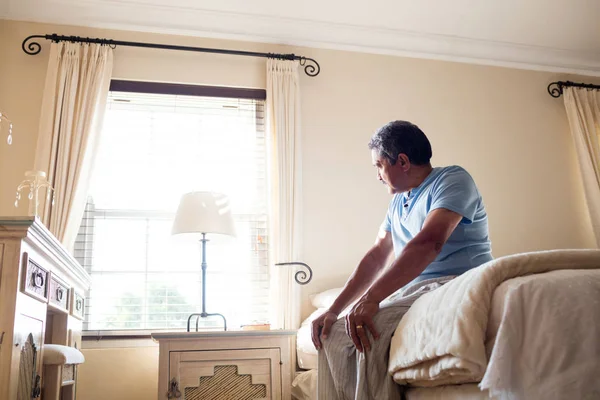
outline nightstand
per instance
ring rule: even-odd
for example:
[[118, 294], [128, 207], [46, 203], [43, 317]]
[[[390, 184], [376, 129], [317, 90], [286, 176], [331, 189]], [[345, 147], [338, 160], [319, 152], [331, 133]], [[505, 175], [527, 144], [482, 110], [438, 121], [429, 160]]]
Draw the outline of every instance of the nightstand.
[[158, 399], [180, 399], [184, 400], [209, 399], [260, 399], [289, 400], [291, 396], [291, 385], [293, 373], [295, 369], [295, 348], [294, 343], [296, 331], [271, 330], [267, 331], [184, 332], [153, 333], [151, 337], [159, 342], [159, 374]]

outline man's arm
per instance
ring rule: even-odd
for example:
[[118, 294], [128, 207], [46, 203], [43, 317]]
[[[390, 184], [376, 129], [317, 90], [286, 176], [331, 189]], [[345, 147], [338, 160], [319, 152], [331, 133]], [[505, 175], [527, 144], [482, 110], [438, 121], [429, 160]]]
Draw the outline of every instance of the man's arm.
[[359, 296], [364, 295], [366, 291], [384, 267], [393, 251], [393, 244], [390, 232], [380, 231], [374, 245], [365, 255], [360, 262], [355, 270], [349, 278], [340, 294], [333, 303], [329, 310], [338, 315]]
[[435, 209], [427, 216], [422, 229], [405, 247], [399, 256], [390, 266], [373, 284], [367, 291], [363, 297], [368, 300], [379, 303], [400, 288], [404, 286], [420, 275], [430, 263], [434, 261], [441, 251], [444, 244], [463, 218], [461, 214], [445, 209]]
[[336, 321], [339, 314], [358, 297], [366, 292], [365, 291], [384, 267], [393, 250], [393, 245], [390, 232], [382, 231], [379, 234], [375, 244], [365, 255], [349, 279], [340, 294], [329, 309], [312, 322], [311, 336], [314, 344], [317, 349], [321, 349], [321, 336], [326, 339], [332, 324]]
[[[463, 217], [459, 214], [446, 209], [436, 209], [429, 213], [421, 230], [405, 247], [398, 258], [380, 275], [356, 304], [353, 309], [346, 317], [347, 330], [358, 351], [370, 350], [370, 343], [366, 333], [367, 328], [375, 339], [379, 335], [376, 330], [372, 319], [379, 310], [379, 303], [400, 288], [404, 286], [420, 275], [423, 270], [433, 261], [441, 251], [443, 246]], [[363, 329], [357, 329], [358, 325]]]

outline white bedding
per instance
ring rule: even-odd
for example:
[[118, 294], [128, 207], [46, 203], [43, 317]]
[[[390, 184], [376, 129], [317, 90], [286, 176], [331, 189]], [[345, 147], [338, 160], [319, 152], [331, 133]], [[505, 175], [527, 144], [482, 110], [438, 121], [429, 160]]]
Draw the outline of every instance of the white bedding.
[[[547, 399], [585, 399], [600, 398], [600, 344], [600, 294], [600, 270], [561, 270], [511, 279], [498, 286], [493, 295], [486, 336], [486, 351], [489, 361], [487, 371], [481, 386], [488, 387], [487, 380], [496, 380], [494, 397], [485, 389], [480, 389], [477, 384], [451, 385], [428, 388], [412, 388], [407, 391], [407, 400], [459, 400], [540, 398]], [[582, 359], [592, 360], [592, 364], [578, 363]], [[511, 374], [501, 375], [497, 372], [510, 370]], [[577, 352], [592, 353], [583, 355]]]
[[499, 399], [531, 399], [538, 398], [546, 400], [579, 399], [600, 399], [600, 270], [560, 270], [511, 280], [500, 286], [507, 292], [503, 296], [504, 301], [493, 310], [486, 339], [489, 357], [488, 366], [480, 385]]
[[452, 385], [427, 388], [411, 388], [406, 391], [406, 400], [490, 400], [487, 391], [482, 392], [478, 387], [477, 384], [464, 384], [462, 385]]
[[311, 323], [315, 317], [319, 316], [327, 308], [319, 308], [310, 315], [307, 319], [303, 321], [297, 332], [296, 346], [297, 348], [297, 361], [299, 368], [309, 370], [298, 372], [292, 384], [292, 398], [299, 400], [317, 400], [317, 375], [318, 353], [312, 342], [311, 333]]
[[[401, 321], [392, 342], [390, 358], [390, 371], [398, 382], [422, 386], [437, 386], [450, 383], [477, 382], [483, 378], [486, 371], [486, 388], [499, 388], [497, 377], [511, 377], [510, 362], [500, 363], [507, 360], [506, 353], [498, 353], [497, 362], [492, 363], [493, 355], [488, 367], [485, 341], [495, 340], [497, 345], [501, 339], [512, 345], [521, 345], [519, 354], [513, 356], [523, 358], [523, 351], [529, 348], [515, 341], [521, 336], [505, 331], [506, 337], [502, 336], [502, 321], [498, 325], [499, 333], [496, 338], [486, 338], [486, 331], [489, 321], [493, 291], [504, 281], [518, 276], [555, 270], [594, 269], [600, 268], [600, 250], [571, 250], [567, 251], [551, 251], [516, 255], [495, 260], [481, 267], [470, 271], [439, 289], [420, 298]], [[545, 294], [543, 299], [539, 291], [537, 301], [524, 301], [521, 306], [534, 316], [551, 315], [560, 306], [551, 295]], [[590, 307], [590, 302], [597, 301], [600, 297], [579, 297], [579, 310], [587, 309], [586, 317], [595, 318], [600, 309], [597, 305]], [[503, 320], [518, 324], [524, 325], [518, 307], [508, 304], [503, 312]], [[538, 341], [536, 348], [544, 344], [554, 331], [544, 329], [544, 323], [548, 322], [548, 318], [537, 321], [537, 333], [541, 336], [528, 339]], [[593, 351], [576, 362], [586, 365], [597, 360], [594, 346], [600, 346], [597, 335], [588, 342]], [[533, 365], [523, 370], [521, 380], [530, 379]], [[580, 326], [576, 332], [582, 335], [597, 334], [595, 329], [584, 330]], [[568, 288], [562, 287], [557, 293], [570, 293]], [[544, 359], [548, 364], [554, 360]], [[595, 287], [588, 287], [592, 293]]]
[[311, 322], [325, 311], [325, 308], [320, 308], [315, 311], [306, 319], [302, 322], [300, 327], [297, 332], [296, 345], [298, 366], [302, 369], [308, 370], [317, 368], [318, 360], [318, 354], [312, 342], [311, 331]]
[[[495, 400], [490, 398], [487, 391], [481, 391], [476, 384], [465, 384], [463, 385], [453, 385], [430, 388], [408, 388], [405, 393], [407, 400]], [[292, 395], [295, 400], [317, 400], [317, 370], [311, 370], [298, 373], [292, 384]]]
[[[483, 391], [479, 388], [477, 383], [470, 383], [472, 384], [450, 385], [434, 387], [420, 387], [408, 388], [406, 392], [406, 400], [490, 400], [489, 394], [487, 390]], [[505, 299], [507, 292], [524, 278], [517, 278], [506, 281], [495, 290], [492, 300], [487, 332], [487, 337], [490, 339], [486, 341], [486, 348], [489, 354], [495, 341], [497, 331], [504, 313]]]
[[[302, 400], [316, 400], [316, 391], [318, 354], [312, 342], [310, 324], [314, 318], [326, 310], [335, 299], [335, 296], [331, 297], [331, 293], [337, 294], [342, 288], [336, 288], [317, 294], [311, 299], [314, 306], [321, 306], [302, 322], [297, 334], [296, 344], [297, 348], [297, 360], [299, 368], [306, 370], [297, 373], [292, 385], [292, 394], [295, 399]], [[437, 388], [412, 388], [407, 391], [407, 400], [427, 400], [446, 399], [450, 400], [457, 399], [471, 400], [488, 399], [487, 391], [483, 392], [474, 384], [445, 386]], [[501, 320], [505, 304], [504, 298], [508, 290], [513, 286], [512, 282], [519, 282], [520, 277], [506, 282], [498, 287], [492, 301], [492, 310], [490, 314], [490, 321], [488, 328], [489, 341], [491, 346]]]
[[292, 388], [291, 392], [294, 399], [299, 400], [317, 400], [317, 369], [307, 371], [299, 372], [292, 383]]

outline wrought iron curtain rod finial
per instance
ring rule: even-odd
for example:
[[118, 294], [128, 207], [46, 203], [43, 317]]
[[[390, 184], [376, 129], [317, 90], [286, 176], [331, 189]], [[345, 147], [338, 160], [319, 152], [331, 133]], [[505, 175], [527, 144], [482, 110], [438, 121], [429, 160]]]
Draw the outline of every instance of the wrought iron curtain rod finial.
[[300, 65], [304, 66], [304, 70], [307, 76], [313, 77], [317, 76], [320, 72], [320, 66], [318, 62], [314, 59], [306, 57], [299, 57]]
[[297, 271], [294, 275], [294, 278], [297, 283], [301, 285], [306, 285], [312, 280], [313, 272], [309, 265], [303, 262], [284, 262], [282, 263], [276, 263], [275, 266], [280, 266], [299, 265], [307, 269], [308, 273], [306, 271], [302, 270]]
[[41, 50], [41, 46], [39, 42], [35, 41], [28, 43], [27, 42], [36, 38], [47, 39], [49, 35], [31, 35], [24, 39], [22, 43], [22, 49], [26, 54], [30, 55], [34, 55], [39, 54]]
[[547, 89], [549, 94], [554, 98], [559, 98], [563, 93], [563, 89], [562, 82], [553, 82], [548, 85]]

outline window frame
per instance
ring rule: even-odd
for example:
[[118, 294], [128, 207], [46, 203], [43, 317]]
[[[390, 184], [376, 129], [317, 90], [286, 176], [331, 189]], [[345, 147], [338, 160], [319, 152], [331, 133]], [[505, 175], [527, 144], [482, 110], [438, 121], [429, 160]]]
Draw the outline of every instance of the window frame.
[[[257, 100], [266, 101], [266, 89], [217, 86], [212, 86], [172, 83], [140, 81], [112, 79], [109, 87], [109, 91], [173, 95], [193, 96], [227, 98]], [[87, 341], [113, 340], [128, 339], [151, 339], [150, 330], [144, 329], [120, 330], [122, 329], [110, 330], [84, 329], [82, 332], [82, 340]], [[174, 213], [162, 213], [139, 211], [140, 216], [144, 215], [153, 214], [160, 218], [168, 218], [174, 216]], [[221, 328], [209, 328], [202, 328], [207, 331], [215, 330], [220, 332]], [[170, 328], [169, 331], [180, 331], [185, 332], [185, 329], [178, 329]], [[111, 213], [118, 214], [120, 211], [113, 211]], [[96, 210], [88, 210], [93, 214]], [[106, 210], [98, 210], [100, 212], [106, 212]], [[87, 323], [84, 320], [84, 327]]]
[[129, 92], [155, 94], [181, 95], [190, 96], [216, 97], [225, 98], [232, 98], [258, 100], [266, 100], [266, 90], [264, 89], [216, 86], [210, 86], [156, 82], [121, 80], [111, 79], [109, 91]]

